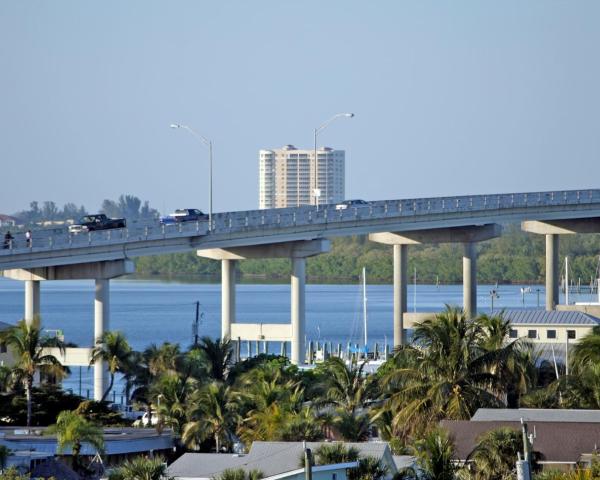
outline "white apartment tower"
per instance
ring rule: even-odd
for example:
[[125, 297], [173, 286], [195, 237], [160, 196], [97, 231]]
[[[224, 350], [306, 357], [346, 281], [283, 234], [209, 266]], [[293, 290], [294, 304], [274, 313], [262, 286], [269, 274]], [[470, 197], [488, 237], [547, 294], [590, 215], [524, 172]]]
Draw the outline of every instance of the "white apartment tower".
[[[259, 209], [295, 207], [302, 205], [318, 205], [337, 203], [345, 199], [345, 151], [323, 147], [317, 150], [317, 159], [315, 163], [315, 153], [313, 149], [300, 150], [291, 145], [287, 145], [280, 149], [266, 150], [259, 150]], [[320, 198], [315, 197], [315, 189], [320, 190]]]

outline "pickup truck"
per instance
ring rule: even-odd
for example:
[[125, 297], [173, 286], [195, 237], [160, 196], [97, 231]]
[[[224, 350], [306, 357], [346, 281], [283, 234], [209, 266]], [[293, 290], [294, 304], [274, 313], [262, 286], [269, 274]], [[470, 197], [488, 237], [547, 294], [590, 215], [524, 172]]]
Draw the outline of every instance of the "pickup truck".
[[124, 228], [126, 227], [126, 220], [122, 218], [118, 219], [110, 219], [104, 214], [96, 214], [94, 215], [88, 215], [81, 218], [79, 222], [69, 226], [69, 233], [76, 233], [87, 232], [96, 230], [100, 230]]

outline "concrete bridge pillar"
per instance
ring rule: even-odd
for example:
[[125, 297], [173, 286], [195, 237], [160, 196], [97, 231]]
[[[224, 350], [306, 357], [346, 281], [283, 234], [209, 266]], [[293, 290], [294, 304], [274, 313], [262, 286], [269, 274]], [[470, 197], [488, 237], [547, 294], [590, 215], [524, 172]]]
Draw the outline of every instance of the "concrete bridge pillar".
[[[94, 315], [94, 346], [98, 346], [105, 332], [109, 330], [110, 308], [110, 283], [109, 279], [95, 279], [95, 286]], [[108, 378], [106, 362], [101, 360], [97, 360], [94, 365], [94, 400], [98, 401], [101, 400], [108, 384]]]
[[463, 243], [465, 247], [463, 258], [463, 307], [468, 316], [475, 315], [477, 310], [476, 295], [477, 290], [476, 279], [476, 256], [475, 243], [500, 236], [502, 230], [500, 225], [494, 224], [479, 225], [458, 227], [443, 227], [439, 228], [397, 232], [386, 232], [370, 234], [369, 239], [374, 242], [393, 245], [394, 259], [394, 271], [393, 275], [394, 283], [394, 307], [393, 311], [394, 339], [394, 347], [397, 348], [405, 343], [404, 330], [407, 308], [407, 287], [408, 245], [450, 243]]
[[545, 279], [546, 299], [546, 311], [555, 310], [559, 302], [559, 235], [587, 234], [588, 233], [600, 233], [600, 217], [588, 217], [590, 218], [570, 219], [566, 219], [543, 221], [534, 220], [521, 222], [521, 229], [526, 232], [545, 235], [546, 243], [546, 252], [545, 265], [546, 275]]
[[559, 302], [559, 282], [558, 278], [559, 264], [559, 234], [546, 234], [546, 255], [545, 264], [546, 276], [545, 280], [546, 298], [546, 310], [550, 311], [555, 309]]
[[236, 322], [236, 302], [235, 298], [236, 286], [236, 276], [237, 260], [231, 259], [222, 259], [221, 264], [222, 276], [221, 280], [222, 284], [221, 291], [221, 311], [222, 309], [221, 321], [222, 329], [221, 336], [223, 340], [231, 338], [231, 324]]
[[405, 344], [404, 331], [404, 324], [403, 319], [404, 315], [407, 311], [407, 291], [408, 277], [407, 273], [408, 259], [408, 245], [404, 244], [393, 244], [393, 291], [394, 299], [393, 308], [394, 316], [393, 320], [394, 332], [394, 347], [398, 347]]
[[[222, 261], [222, 328], [223, 336], [233, 334], [234, 338], [256, 342], [256, 355], [260, 353], [259, 345], [262, 341], [266, 346], [268, 341], [291, 341], [291, 361], [295, 364], [305, 363], [304, 345], [305, 325], [305, 296], [306, 258], [327, 252], [330, 248], [330, 241], [323, 239], [296, 241], [224, 248], [206, 249], [198, 250], [197, 254], [202, 257]], [[292, 261], [290, 324], [251, 324], [243, 323], [235, 324], [235, 265], [238, 260], [251, 259], [264, 259], [267, 258], [286, 258]]]
[[40, 309], [40, 280], [25, 280], [25, 295], [24, 316], [25, 322], [29, 325], [33, 325], [35, 318], [39, 319]]
[[[66, 265], [61, 265], [45, 267], [38, 267], [27, 269], [13, 269], [1, 271], [4, 277], [25, 281], [25, 320], [29, 323], [33, 321], [40, 312], [40, 281], [61, 280], [95, 280], [94, 321], [94, 335], [93, 348], [97, 342], [109, 328], [110, 309], [109, 300], [109, 279], [135, 272], [134, 265], [131, 260], [112, 260]], [[97, 362], [94, 366], [94, 400], [100, 400], [108, 384], [108, 377], [105, 362]]]
[[472, 241], [464, 243], [463, 266], [463, 309], [467, 318], [474, 318], [477, 314], [477, 278], [476, 261], [477, 255], [475, 245]]
[[300, 258], [292, 258], [291, 293], [291, 322], [292, 328], [291, 351], [291, 362], [296, 365], [305, 363], [304, 339], [305, 333], [305, 273], [306, 259], [302, 257]]

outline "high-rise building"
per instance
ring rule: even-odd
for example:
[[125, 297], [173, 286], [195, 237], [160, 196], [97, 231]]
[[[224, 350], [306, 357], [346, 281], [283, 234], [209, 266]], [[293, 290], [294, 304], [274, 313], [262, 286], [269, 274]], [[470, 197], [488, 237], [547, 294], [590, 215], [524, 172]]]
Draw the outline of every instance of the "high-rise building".
[[266, 150], [259, 150], [259, 209], [295, 207], [293, 206], [337, 203], [345, 199], [345, 151], [332, 149], [327, 147], [317, 149], [317, 158], [315, 163], [315, 153], [313, 149], [300, 150], [291, 145], [287, 145], [280, 149]]

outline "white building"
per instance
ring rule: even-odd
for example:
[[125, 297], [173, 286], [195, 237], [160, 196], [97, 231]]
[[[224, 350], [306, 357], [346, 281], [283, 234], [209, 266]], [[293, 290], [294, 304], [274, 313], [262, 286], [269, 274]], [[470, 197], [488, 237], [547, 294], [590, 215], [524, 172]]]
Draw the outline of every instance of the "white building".
[[[345, 199], [345, 151], [324, 147], [317, 149], [316, 162], [314, 149], [301, 150], [291, 145], [287, 145], [280, 149], [266, 150], [259, 150], [259, 209], [296, 207], [302, 205], [309, 205], [337, 203]], [[315, 190], [321, 194], [315, 197]]]

